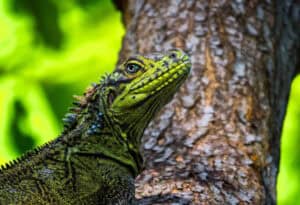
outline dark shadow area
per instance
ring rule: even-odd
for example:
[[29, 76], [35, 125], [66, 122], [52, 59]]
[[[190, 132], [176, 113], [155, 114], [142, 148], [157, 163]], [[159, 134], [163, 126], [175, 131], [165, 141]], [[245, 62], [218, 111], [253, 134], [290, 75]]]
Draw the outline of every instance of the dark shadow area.
[[86, 11], [88, 15], [88, 19], [87, 22], [92, 26], [100, 22], [100, 21], [104, 22], [106, 18], [110, 17], [110, 15], [114, 14], [111, 12], [112, 10], [111, 8], [113, 3], [107, 0], [75, 0], [75, 1], [78, 5], [79, 6]]
[[[57, 85], [50, 84], [52, 85], [47, 84], [43, 84], [43, 88], [45, 92], [47, 98], [54, 113], [60, 127], [62, 130], [63, 124], [62, 119], [68, 111], [67, 107], [68, 108], [72, 107], [72, 103], [74, 100], [72, 96], [75, 95], [82, 95], [83, 90], [82, 93], [78, 93], [78, 87], [77, 89], [73, 87], [69, 86], [67, 86], [64, 84], [55, 84]], [[59, 98], [59, 105], [57, 102]]]
[[32, 16], [35, 24], [35, 32], [37, 36], [41, 38], [44, 43], [49, 47], [55, 49], [60, 49], [62, 45], [63, 41], [63, 34], [59, 26], [59, 15], [57, 5], [55, 5], [53, 1], [49, 0], [12, 0], [11, 5], [12, 3], [12, 8], [13, 12], [18, 13], [24, 13]]
[[14, 106], [15, 113], [13, 116], [12, 122], [10, 130], [11, 132], [11, 136], [13, 144], [19, 155], [35, 147], [35, 144], [34, 139], [33, 139], [26, 133], [22, 130], [22, 122], [23, 124], [25, 117], [26, 119], [26, 111], [21, 102], [19, 101], [15, 101]]
[[137, 204], [142, 205], [162, 204], [174, 204], [187, 205], [192, 204], [191, 201], [191, 200], [186, 199], [182, 197], [179, 197], [175, 195], [170, 194], [166, 194], [164, 195], [156, 195], [148, 197], [145, 197], [141, 199], [137, 200]]

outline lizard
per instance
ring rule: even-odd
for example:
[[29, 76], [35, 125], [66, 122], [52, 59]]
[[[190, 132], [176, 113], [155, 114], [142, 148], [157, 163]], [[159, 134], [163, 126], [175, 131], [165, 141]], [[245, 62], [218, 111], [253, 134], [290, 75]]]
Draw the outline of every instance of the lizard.
[[64, 129], [61, 135], [55, 139], [27, 153], [13, 161], [2, 166], [0, 170], [0, 204], [94, 204], [135, 204], [134, 191], [134, 179], [143, 170], [143, 161], [139, 149], [144, 130], [155, 115], [162, 107], [170, 101], [176, 92], [186, 79], [191, 68], [191, 62], [189, 56], [179, 49], [174, 49], [159, 53], [151, 53], [147, 55], [133, 55], [122, 63], [110, 74], [106, 74], [98, 83], [94, 83], [81, 97], [77, 97], [74, 105], [64, 119]]

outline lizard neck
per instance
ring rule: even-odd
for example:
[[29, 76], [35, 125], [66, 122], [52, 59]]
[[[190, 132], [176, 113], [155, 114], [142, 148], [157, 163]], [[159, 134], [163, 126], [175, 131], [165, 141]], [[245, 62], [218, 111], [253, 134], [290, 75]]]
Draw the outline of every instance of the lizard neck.
[[142, 157], [140, 153], [141, 139], [143, 135], [144, 131], [151, 120], [161, 105], [159, 101], [148, 99], [143, 106], [137, 106], [132, 108], [125, 111], [119, 112], [110, 110], [109, 116], [113, 122], [113, 126], [118, 130], [118, 133], [122, 133], [122, 137], [127, 143], [132, 156], [137, 160], [140, 168], [142, 168], [143, 161]]
[[[136, 133], [130, 133], [130, 136], [122, 127], [123, 123], [119, 123], [119, 121], [112, 117], [105, 100], [107, 97], [100, 95], [95, 99], [95, 102], [91, 103], [79, 113], [77, 120], [77, 125], [72, 129], [70, 129], [61, 136], [63, 141], [76, 148], [87, 150], [91, 153], [100, 153], [125, 165], [125, 166], [130, 167], [131, 172], [136, 176], [140, 171], [142, 167], [142, 158], [139, 152], [139, 144], [131, 141], [131, 139], [135, 139]], [[142, 136], [142, 132], [137, 135]]]

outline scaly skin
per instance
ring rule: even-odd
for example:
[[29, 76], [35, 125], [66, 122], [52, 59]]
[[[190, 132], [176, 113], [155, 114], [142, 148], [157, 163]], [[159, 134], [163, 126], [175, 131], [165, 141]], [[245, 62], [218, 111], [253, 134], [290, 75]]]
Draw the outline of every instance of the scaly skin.
[[105, 204], [134, 204], [134, 179], [142, 169], [142, 159], [139, 152], [140, 143], [144, 130], [157, 111], [169, 101], [188, 75], [191, 64], [187, 55], [177, 49], [164, 53], [158, 53], [145, 56], [137, 55], [130, 58], [123, 63], [112, 73], [103, 78], [100, 83], [87, 90], [83, 97], [76, 97], [80, 100], [74, 103], [77, 107], [71, 108], [72, 113], [66, 114], [65, 123], [65, 129], [61, 136], [45, 145], [4, 166], [0, 172], [0, 204]]

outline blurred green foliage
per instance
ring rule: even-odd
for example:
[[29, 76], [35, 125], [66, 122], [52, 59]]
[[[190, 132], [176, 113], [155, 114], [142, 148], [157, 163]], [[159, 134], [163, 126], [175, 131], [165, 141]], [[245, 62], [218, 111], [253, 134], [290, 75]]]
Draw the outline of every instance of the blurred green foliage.
[[278, 198], [278, 205], [300, 205], [300, 148], [299, 150], [300, 142], [300, 74], [294, 80], [292, 84], [288, 106], [288, 107], [284, 123], [281, 141], [281, 158], [277, 188]]
[[61, 119], [71, 104], [73, 94], [81, 94], [90, 82], [97, 81], [104, 72], [112, 70], [117, 60], [118, 51], [121, 45], [121, 38], [125, 34], [120, 19], [120, 15], [109, 0], [68, 0], [64, 1], [54, 0], [0, 0], [0, 7], [0, 118], [0, 164], [17, 157], [26, 151], [58, 136], [62, 127]]
[[[93, 81], [98, 81], [100, 76], [106, 71], [111, 71], [114, 67], [121, 44], [121, 39], [124, 34], [124, 30], [121, 24], [120, 15], [109, 0], [2, 0], [0, 4], [0, 138], [0, 165], [18, 156], [27, 150], [42, 144], [56, 137], [62, 129], [61, 119], [67, 111], [67, 107], [71, 105], [73, 94], [81, 94], [89, 83]], [[282, 143], [282, 154], [278, 187], [278, 201], [280, 205], [300, 205], [300, 165], [300, 149], [296, 146], [300, 145], [300, 75], [293, 83], [287, 114], [284, 125]]]

